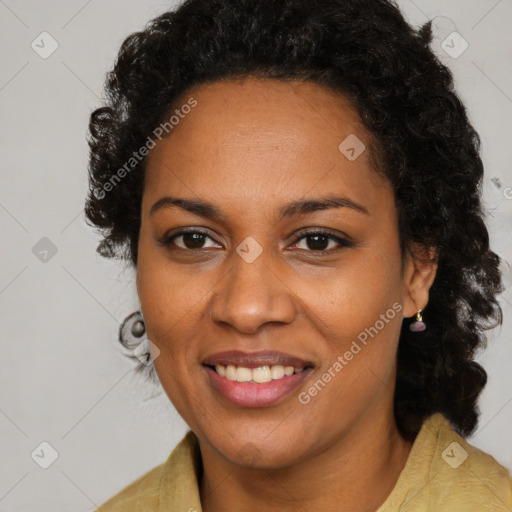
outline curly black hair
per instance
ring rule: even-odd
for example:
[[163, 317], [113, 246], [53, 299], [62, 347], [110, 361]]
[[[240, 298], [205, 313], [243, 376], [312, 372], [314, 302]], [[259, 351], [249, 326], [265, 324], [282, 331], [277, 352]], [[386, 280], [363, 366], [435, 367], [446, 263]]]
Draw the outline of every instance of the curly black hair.
[[[476, 350], [486, 345], [484, 331], [502, 323], [502, 312], [496, 297], [502, 290], [499, 257], [491, 251], [481, 201], [483, 166], [480, 156], [480, 138], [468, 120], [466, 110], [454, 89], [452, 73], [431, 51], [432, 34], [431, 21], [416, 30], [410, 26], [392, 0], [186, 0], [176, 10], [167, 12], [149, 22], [144, 30], [131, 34], [122, 45], [112, 71], [106, 76], [106, 103], [91, 114], [89, 129], [90, 162], [89, 169], [90, 186], [85, 208], [87, 220], [104, 234], [97, 250], [102, 256], [123, 258], [136, 265], [146, 158], [141, 158], [126, 172], [126, 164], [193, 85], [248, 76], [289, 81], [313, 81], [349, 97], [379, 147], [375, 172], [383, 172], [393, 186], [399, 218], [398, 227], [402, 252], [418, 247], [434, 248], [438, 269], [424, 317], [429, 329], [413, 334], [404, 320], [399, 341], [394, 412], [401, 435], [413, 440], [427, 416], [440, 411], [460, 434], [467, 436], [475, 430], [478, 418], [477, 399], [488, 379], [485, 370], [473, 360]], [[123, 179], [118, 178], [124, 165]]]

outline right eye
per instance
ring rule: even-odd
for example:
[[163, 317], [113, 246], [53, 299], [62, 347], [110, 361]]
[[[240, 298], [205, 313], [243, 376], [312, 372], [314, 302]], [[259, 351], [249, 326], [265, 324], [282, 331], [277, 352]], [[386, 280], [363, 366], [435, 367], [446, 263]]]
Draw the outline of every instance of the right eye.
[[[189, 230], [185, 231], [182, 231], [172, 235], [163, 237], [159, 242], [170, 249], [176, 250], [176, 248], [181, 250], [190, 251], [213, 248], [213, 247], [220, 246], [205, 232], [197, 230]], [[206, 246], [204, 245], [207, 240], [210, 240], [215, 245]]]

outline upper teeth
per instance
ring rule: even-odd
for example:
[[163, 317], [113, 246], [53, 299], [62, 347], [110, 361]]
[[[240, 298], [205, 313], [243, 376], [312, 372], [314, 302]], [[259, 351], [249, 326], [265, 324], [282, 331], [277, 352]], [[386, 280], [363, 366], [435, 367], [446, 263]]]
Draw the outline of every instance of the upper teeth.
[[267, 365], [255, 368], [239, 367], [232, 365], [222, 366], [224, 365], [216, 365], [215, 367], [216, 371], [219, 375], [232, 381], [264, 383], [279, 379], [303, 371], [304, 367], [296, 368], [292, 366], [275, 365], [271, 366]]

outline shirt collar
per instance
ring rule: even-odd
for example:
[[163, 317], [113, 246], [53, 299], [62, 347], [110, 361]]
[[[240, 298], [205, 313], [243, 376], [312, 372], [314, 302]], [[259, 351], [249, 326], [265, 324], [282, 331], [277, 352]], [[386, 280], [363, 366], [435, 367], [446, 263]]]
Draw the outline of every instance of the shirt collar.
[[165, 466], [160, 482], [161, 495], [160, 500], [160, 512], [201, 512], [199, 485], [202, 469], [202, 465], [199, 446], [197, 438], [190, 429], [172, 452], [166, 462]]
[[[190, 429], [172, 452], [165, 463], [160, 482], [160, 512], [202, 512], [199, 485], [202, 473], [202, 463], [198, 439]], [[441, 414], [437, 413], [426, 419], [414, 442], [407, 461], [392, 492], [378, 510], [380, 512], [391, 510], [406, 501], [407, 495], [414, 491], [414, 484], [411, 489], [410, 475], [424, 472], [422, 466], [426, 460], [433, 460], [439, 442], [438, 437], [440, 433], [456, 435], [451, 429], [447, 420]]]

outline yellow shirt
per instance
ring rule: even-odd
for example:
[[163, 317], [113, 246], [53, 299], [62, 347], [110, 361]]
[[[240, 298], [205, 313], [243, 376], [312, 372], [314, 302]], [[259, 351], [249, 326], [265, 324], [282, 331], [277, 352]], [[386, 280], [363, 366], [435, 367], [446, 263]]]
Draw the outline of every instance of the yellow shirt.
[[[506, 469], [497, 462], [494, 458], [469, 444], [451, 428], [447, 420], [440, 414], [435, 414], [425, 421], [413, 444], [410, 454], [393, 490], [376, 512], [479, 512], [490, 511], [510, 512], [512, 508], [512, 481]], [[97, 512], [201, 512], [198, 480], [197, 476], [201, 464], [198, 440], [191, 430], [185, 436], [171, 453], [166, 462], [146, 473], [100, 507]]]

